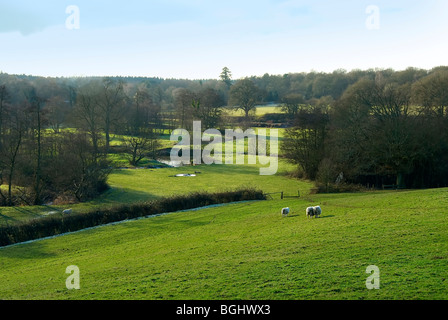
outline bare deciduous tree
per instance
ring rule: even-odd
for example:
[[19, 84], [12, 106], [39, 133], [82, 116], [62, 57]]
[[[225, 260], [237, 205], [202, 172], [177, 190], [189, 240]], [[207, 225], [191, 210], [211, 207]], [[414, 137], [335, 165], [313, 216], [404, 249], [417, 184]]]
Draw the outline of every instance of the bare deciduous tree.
[[123, 82], [119, 80], [115, 80], [111, 78], [104, 78], [101, 82], [99, 89], [97, 103], [102, 112], [101, 111], [101, 116], [103, 128], [105, 135], [105, 152], [108, 153], [110, 149], [111, 131], [113, 127], [117, 122], [123, 115], [124, 110], [123, 106], [125, 98], [123, 87]]
[[254, 110], [257, 104], [260, 100], [260, 91], [253, 81], [247, 78], [238, 81], [231, 87], [230, 91], [229, 104], [235, 108], [241, 110], [245, 113], [245, 118], [247, 122], [249, 119], [249, 115], [250, 111]]

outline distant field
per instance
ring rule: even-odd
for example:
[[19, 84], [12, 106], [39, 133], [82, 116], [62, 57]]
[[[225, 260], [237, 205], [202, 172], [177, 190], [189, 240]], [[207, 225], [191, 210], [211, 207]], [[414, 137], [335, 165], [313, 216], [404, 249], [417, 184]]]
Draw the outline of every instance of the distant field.
[[[224, 190], [235, 189], [245, 186], [259, 188], [266, 192], [275, 192], [284, 191], [291, 194], [297, 194], [298, 189], [304, 194], [308, 194], [312, 187], [311, 183], [288, 178], [281, 175], [271, 176], [259, 176], [259, 168], [255, 166], [217, 165], [203, 166], [152, 170], [122, 170], [114, 171], [109, 180], [111, 185], [115, 189], [124, 194], [124, 198], [128, 199], [132, 196], [137, 200], [143, 193], [148, 197], [158, 197], [175, 194], [206, 190], [212, 192]], [[193, 174], [199, 172], [195, 177], [173, 177], [177, 174], [188, 173]]]
[[[255, 111], [253, 111], [253, 114], [257, 116], [262, 116], [266, 114], [279, 113], [284, 113], [281, 109], [281, 105], [275, 105], [273, 106], [260, 106], [256, 107]], [[245, 115], [244, 111], [240, 110], [228, 109], [226, 109], [226, 113], [229, 115], [234, 116], [240, 116], [240, 117]]]
[[[430, 300], [447, 299], [448, 254], [448, 189], [304, 196], [300, 199], [275, 200], [234, 204], [113, 225], [42, 241], [0, 249], [0, 299], [235, 299], [308, 299], [379, 299]], [[80, 269], [81, 289], [68, 291], [66, 287], [66, 266], [75, 265]], [[375, 264], [380, 270], [380, 290], [367, 290], [365, 283], [368, 276], [365, 268]], [[304, 214], [305, 206], [318, 204], [323, 208], [323, 218], [310, 220]], [[289, 218], [281, 218], [280, 209], [288, 204], [293, 211]]]
[[[171, 195], [188, 193], [196, 191], [207, 191], [211, 192], [236, 189], [242, 186], [256, 187], [266, 192], [275, 192], [284, 191], [291, 194], [297, 194], [297, 190], [306, 195], [312, 187], [312, 183], [285, 177], [285, 170], [292, 170], [293, 166], [281, 161], [278, 174], [274, 176], [259, 176], [259, 165], [238, 165], [205, 165], [193, 167], [155, 169], [134, 169], [114, 170], [108, 180], [111, 189], [95, 200], [84, 203], [70, 205], [28, 206], [8, 208], [0, 208], [0, 224], [11, 224], [41, 216], [52, 211], [60, 211], [70, 208], [78, 212], [84, 212], [97, 207], [113, 206], [122, 203], [130, 203], [138, 201], [144, 201]], [[173, 177], [177, 174], [186, 173], [193, 173], [197, 171], [202, 172], [195, 177]]]
[[[0, 207], [0, 225], [17, 223], [21, 221], [36, 218], [53, 211], [61, 211], [68, 208], [72, 208], [77, 211], [84, 212], [96, 207], [110, 206], [122, 203], [130, 203], [136, 201], [143, 201], [169, 195], [197, 191], [219, 191], [223, 189], [233, 189], [244, 185], [257, 186], [267, 192], [273, 192], [269, 190], [287, 189], [292, 187], [295, 194], [299, 188], [303, 192], [308, 192], [312, 187], [312, 183], [289, 179], [285, 180], [282, 176], [287, 170], [291, 171], [293, 166], [280, 159], [279, 170], [280, 176], [270, 177], [259, 177], [259, 165], [245, 165], [241, 166], [235, 165], [226, 166], [224, 170], [219, 166], [209, 166], [157, 169], [143, 169], [113, 170], [108, 182], [111, 189], [95, 200], [78, 204], [34, 206]], [[112, 162], [115, 168], [131, 166], [123, 154], [109, 154], [108, 157]], [[194, 179], [178, 179], [171, 177], [177, 174], [188, 172], [192, 173], [200, 170], [203, 174]], [[172, 147], [176, 143], [170, 141], [170, 136], [166, 134], [161, 139], [162, 147]], [[140, 165], [142, 167], [153, 165], [164, 165], [151, 159], [144, 158]], [[118, 146], [123, 144], [123, 136], [115, 135], [110, 144]], [[278, 129], [279, 141], [283, 138], [284, 129]], [[253, 128], [257, 134], [259, 128]], [[5, 191], [8, 186], [1, 186]], [[246, 142], [245, 152], [247, 152], [247, 140]]]

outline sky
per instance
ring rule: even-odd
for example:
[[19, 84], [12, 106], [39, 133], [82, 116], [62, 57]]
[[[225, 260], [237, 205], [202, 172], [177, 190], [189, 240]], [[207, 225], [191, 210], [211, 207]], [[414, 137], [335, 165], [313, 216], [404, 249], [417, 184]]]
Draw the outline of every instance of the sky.
[[299, 72], [331, 72], [338, 69], [350, 70], [375, 68], [401, 70], [411, 67], [427, 69], [448, 64], [448, 0], [411, 1], [407, 0], [201, 0], [128, 0], [124, 1], [102, 0], [0, 0], [0, 71], [7, 73], [57, 77], [88, 76], [131, 76], [198, 79], [217, 79], [223, 67], [229, 67], [235, 79], [251, 76], [261, 76], [266, 73], [275, 75]]

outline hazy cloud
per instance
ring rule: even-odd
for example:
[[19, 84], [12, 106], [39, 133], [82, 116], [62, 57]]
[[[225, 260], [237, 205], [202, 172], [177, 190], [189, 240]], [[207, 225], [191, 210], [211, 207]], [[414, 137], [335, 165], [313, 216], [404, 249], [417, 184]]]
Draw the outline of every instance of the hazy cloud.
[[19, 32], [23, 35], [27, 35], [44, 30], [47, 27], [51, 25], [51, 20], [40, 12], [40, 10], [32, 10], [35, 9], [32, 5], [22, 5], [20, 6], [9, 4], [0, 3], [0, 33], [13, 32]]

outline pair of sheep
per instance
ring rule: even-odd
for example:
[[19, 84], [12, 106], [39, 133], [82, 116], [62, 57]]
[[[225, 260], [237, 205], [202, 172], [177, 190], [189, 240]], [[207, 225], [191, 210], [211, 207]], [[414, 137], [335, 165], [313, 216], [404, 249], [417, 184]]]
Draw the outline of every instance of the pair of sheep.
[[322, 212], [322, 210], [320, 206], [316, 206], [314, 207], [308, 207], [306, 210], [306, 214], [308, 218], [310, 218], [314, 217], [319, 218]]
[[[319, 218], [322, 212], [322, 210], [320, 206], [316, 206], [314, 207], [308, 207], [306, 210], [306, 214], [308, 218], [310, 218], [314, 217]], [[283, 208], [281, 211], [282, 216], [285, 217], [290, 213], [290, 209], [288, 206], [287, 208]]]

